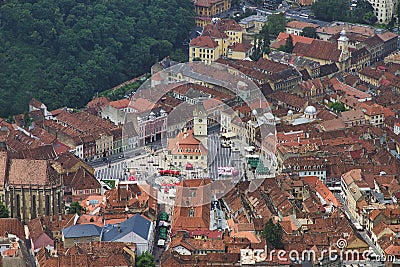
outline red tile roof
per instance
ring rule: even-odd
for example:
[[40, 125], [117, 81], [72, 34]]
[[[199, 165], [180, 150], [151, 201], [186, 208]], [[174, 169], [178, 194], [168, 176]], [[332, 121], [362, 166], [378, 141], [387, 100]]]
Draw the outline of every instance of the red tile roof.
[[280, 32], [275, 42], [272, 43], [270, 47], [275, 49], [279, 49], [281, 45], [285, 45], [287, 37], [288, 38], [290, 34], [291, 36], [293, 41], [293, 45], [297, 45], [295, 44], [300, 43], [310, 44], [312, 43], [314, 39], [312, 38], [301, 36]]
[[0, 218], [0, 236], [2, 236], [2, 237], [6, 236], [6, 233], [16, 235], [17, 237], [21, 239], [25, 239], [25, 234], [24, 227], [20, 221], [16, 218]]
[[40, 109], [43, 104], [42, 102], [34, 98], [33, 97], [29, 103], [29, 105], [34, 107], [38, 109]]
[[230, 45], [230, 49], [233, 51], [242, 52], [247, 52], [254, 46], [249, 42], [242, 41], [244, 42], [240, 43], [234, 43], [231, 47]]
[[191, 129], [184, 132], [184, 131], [179, 133], [175, 138], [171, 139], [168, 140], [168, 150], [173, 154], [183, 154], [198, 155], [205, 154], [207, 153], [207, 149], [203, 146], [199, 140], [194, 137], [193, 129]]
[[321, 27], [317, 24], [307, 22], [299, 21], [293, 20], [295, 21], [291, 21], [286, 24], [286, 27], [291, 28], [302, 29], [306, 27], [316, 28], [315, 29]]
[[123, 109], [127, 107], [128, 107], [128, 106], [130, 102], [130, 100], [126, 98], [123, 99], [110, 102], [109, 101], [109, 105], [117, 109]]
[[[193, 180], [184, 180], [182, 186], [177, 187], [177, 190], [175, 202], [174, 212], [172, 220], [172, 229], [175, 230], [183, 229], [184, 230], [209, 230], [210, 224], [210, 202], [206, 200], [210, 198], [207, 185], [210, 184], [210, 180], [197, 179]], [[186, 195], [190, 189], [187, 188], [195, 188], [196, 192], [193, 197], [187, 197]], [[190, 207], [186, 206], [186, 200], [190, 199], [190, 203], [194, 206]], [[188, 213], [193, 209], [193, 217]]]
[[298, 42], [294, 43], [295, 45], [293, 50], [293, 54], [300, 56], [304, 56], [306, 57], [324, 60], [330, 60], [328, 61], [338, 62], [341, 52], [342, 51], [338, 49], [336, 44], [331, 42], [314, 39], [313, 38], [311, 43]]
[[383, 41], [386, 42], [393, 39], [397, 39], [398, 37], [398, 35], [390, 31], [387, 31], [387, 32], [379, 34], [376, 35]]
[[214, 48], [218, 47], [218, 43], [213, 40], [208, 36], [199, 36], [191, 40], [190, 45], [192, 47], [199, 47], [210, 48]]

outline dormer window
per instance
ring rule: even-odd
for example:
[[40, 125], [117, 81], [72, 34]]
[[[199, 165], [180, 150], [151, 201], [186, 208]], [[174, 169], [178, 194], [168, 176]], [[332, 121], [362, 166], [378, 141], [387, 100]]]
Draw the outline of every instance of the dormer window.
[[192, 206], [191, 209], [189, 211], [189, 217], [194, 217], [194, 210]]

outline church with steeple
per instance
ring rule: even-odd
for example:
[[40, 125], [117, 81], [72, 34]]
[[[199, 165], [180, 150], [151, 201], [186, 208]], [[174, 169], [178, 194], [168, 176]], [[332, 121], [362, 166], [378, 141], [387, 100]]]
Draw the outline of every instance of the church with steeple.
[[348, 42], [349, 40], [347, 36], [346, 37], [346, 32], [344, 29], [340, 32], [340, 36], [337, 40], [337, 44], [338, 48], [341, 52], [339, 58], [339, 65], [340, 63], [339, 69], [344, 70], [348, 69], [350, 66], [350, 59], [349, 46]]
[[206, 111], [203, 104], [199, 102], [193, 112], [193, 129], [194, 137], [200, 141], [203, 145], [203, 146], [207, 148], [207, 140], [208, 136], [207, 127], [207, 116]]
[[293, 54], [299, 56], [313, 60], [318, 62], [322, 65], [335, 64], [339, 70], [348, 70], [351, 66], [351, 52], [349, 49], [349, 40], [346, 35], [346, 31], [342, 30], [339, 37], [336, 42], [332, 41], [326, 41], [322, 40], [303, 37], [304, 40], [297, 40], [293, 50]]
[[207, 164], [208, 157], [207, 142], [208, 135], [207, 130], [207, 115], [204, 106], [199, 102], [193, 112], [193, 128], [189, 129], [185, 128], [174, 137], [172, 138], [168, 138], [168, 154], [170, 162], [175, 166], [181, 168], [187, 168], [191, 166], [190, 168], [199, 168], [206, 169], [208, 165]]

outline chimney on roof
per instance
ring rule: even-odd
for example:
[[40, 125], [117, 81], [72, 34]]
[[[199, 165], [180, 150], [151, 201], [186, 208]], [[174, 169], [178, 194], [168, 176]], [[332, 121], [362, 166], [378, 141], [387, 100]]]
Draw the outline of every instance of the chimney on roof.
[[117, 223], [118, 233], [120, 233], [121, 232], [120, 223]]

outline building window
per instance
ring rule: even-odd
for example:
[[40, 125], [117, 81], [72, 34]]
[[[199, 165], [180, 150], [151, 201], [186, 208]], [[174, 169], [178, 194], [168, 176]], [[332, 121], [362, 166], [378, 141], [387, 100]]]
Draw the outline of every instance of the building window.
[[48, 195], [46, 195], [45, 200], [45, 215], [50, 215], [50, 196]]
[[189, 217], [194, 217], [194, 211], [193, 206], [189, 211]]

